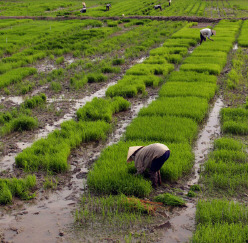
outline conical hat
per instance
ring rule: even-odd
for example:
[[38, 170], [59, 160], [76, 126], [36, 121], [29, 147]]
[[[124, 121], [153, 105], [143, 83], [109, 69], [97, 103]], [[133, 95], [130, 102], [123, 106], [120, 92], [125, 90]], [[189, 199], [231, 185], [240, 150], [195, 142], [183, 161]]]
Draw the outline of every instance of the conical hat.
[[215, 34], [216, 36], [216, 31], [215, 30], [211, 30], [214, 36]]
[[127, 162], [130, 162], [133, 161], [129, 158], [133, 155], [133, 153], [139, 149], [140, 148], [144, 146], [131, 146], [133, 147], [129, 147], [127, 158]]

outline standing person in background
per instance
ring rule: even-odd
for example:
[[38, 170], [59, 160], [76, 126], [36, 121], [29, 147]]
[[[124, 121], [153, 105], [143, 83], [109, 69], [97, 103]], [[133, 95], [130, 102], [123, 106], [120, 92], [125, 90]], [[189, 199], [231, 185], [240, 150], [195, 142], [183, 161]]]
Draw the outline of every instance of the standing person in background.
[[168, 0], [169, 4], [170, 7], [171, 4], [171, 0]]
[[207, 36], [209, 40], [214, 41], [214, 40], [210, 38], [212, 35], [216, 35], [216, 31], [212, 30], [208, 28], [207, 28], [200, 30], [200, 39], [201, 37], [200, 41], [200, 45], [204, 39], [205, 42], [206, 40]]
[[129, 147], [127, 158], [128, 163], [134, 160], [137, 171], [136, 175], [141, 174], [147, 169], [150, 177], [151, 182], [152, 180], [152, 185], [155, 189], [158, 185], [161, 185], [161, 179], [160, 170], [163, 165], [168, 159], [170, 155], [170, 151], [168, 147], [166, 145], [159, 143], [154, 143], [156, 144], [151, 144], [147, 146], [137, 146]]

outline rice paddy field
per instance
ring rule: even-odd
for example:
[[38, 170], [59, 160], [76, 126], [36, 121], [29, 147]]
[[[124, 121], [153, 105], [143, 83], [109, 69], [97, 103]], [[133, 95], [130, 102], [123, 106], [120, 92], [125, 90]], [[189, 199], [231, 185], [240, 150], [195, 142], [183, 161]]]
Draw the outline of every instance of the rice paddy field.
[[[54, 1], [7, 0], [0, 2], [0, 242], [170, 242], [220, 242], [248, 242], [247, 218], [248, 202], [248, 153], [248, 121], [248, 68], [248, 3], [244, 0], [172, 0], [170, 7], [168, 1], [128, 0], [105, 2], [94, 0], [86, 2], [87, 12], [81, 14], [82, 1]], [[162, 143], [168, 146], [171, 152], [170, 157], [161, 169], [162, 185], [154, 189], [147, 172], [137, 176], [134, 163], [125, 162], [129, 146], [145, 146], [153, 143]], [[200, 44], [200, 30], [204, 28], [210, 28], [216, 31], [215, 35]], [[156, 4], [161, 4], [162, 11], [153, 9]], [[106, 3], [111, 3], [110, 11], [106, 11]]]

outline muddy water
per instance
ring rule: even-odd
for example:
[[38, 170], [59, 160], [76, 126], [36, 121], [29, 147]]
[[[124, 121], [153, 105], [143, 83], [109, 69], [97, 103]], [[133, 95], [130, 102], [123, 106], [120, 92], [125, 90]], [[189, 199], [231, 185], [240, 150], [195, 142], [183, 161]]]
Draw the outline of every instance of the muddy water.
[[[190, 186], [197, 183], [199, 179], [200, 174], [200, 167], [206, 160], [208, 154], [213, 147], [213, 140], [220, 136], [221, 131], [220, 126], [219, 112], [224, 105], [220, 96], [215, 103], [213, 108], [210, 113], [209, 117], [206, 124], [203, 129], [199, 134], [194, 150], [195, 156], [195, 163], [193, 169], [193, 177], [186, 184], [186, 190], [183, 192], [186, 194]], [[171, 228], [165, 232], [161, 242], [175, 243], [180, 242], [188, 242], [195, 228], [195, 220], [196, 202], [193, 200], [187, 203], [187, 208], [180, 211], [176, 212], [176, 216], [170, 219]]]

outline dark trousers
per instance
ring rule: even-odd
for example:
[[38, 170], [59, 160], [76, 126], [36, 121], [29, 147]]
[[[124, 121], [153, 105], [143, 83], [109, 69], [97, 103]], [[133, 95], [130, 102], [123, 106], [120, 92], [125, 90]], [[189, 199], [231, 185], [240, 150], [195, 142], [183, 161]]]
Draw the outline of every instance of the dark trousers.
[[201, 45], [202, 41], [206, 41], [206, 39], [200, 32], [200, 38], [201, 38], [200, 43]]
[[171, 5], [170, 1], [169, 3], [169, 7]]
[[169, 150], [165, 152], [161, 157], [157, 158], [152, 161], [151, 166], [149, 172], [150, 179], [152, 182], [152, 186], [156, 188], [159, 185], [161, 185], [161, 179], [160, 170], [163, 165], [168, 158], [169, 158], [170, 154], [170, 150]]

